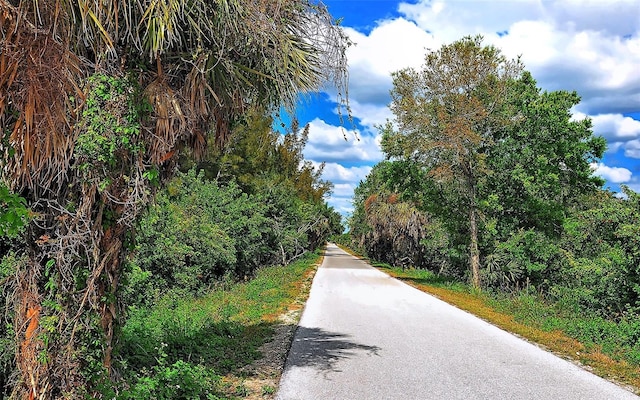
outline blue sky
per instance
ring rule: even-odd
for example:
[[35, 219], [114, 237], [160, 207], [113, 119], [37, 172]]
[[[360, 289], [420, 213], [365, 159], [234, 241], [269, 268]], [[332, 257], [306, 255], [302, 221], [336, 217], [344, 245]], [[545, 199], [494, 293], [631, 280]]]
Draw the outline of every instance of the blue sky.
[[333, 93], [322, 93], [305, 100], [298, 111], [299, 122], [310, 125], [310, 136], [305, 152], [306, 158], [317, 163], [326, 162], [324, 178], [334, 182], [334, 192], [328, 202], [346, 216], [352, 209], [351, 199], [353, 190], [382, 157], [379, 147], [379, 134], [375, 126], [393, 117], [388, 108], [391, 80], [390, 73], [405, 67], [420, 67], [427, 49], [435, 49], [468, 35], [483, 34], [486, 43], [499, 47], [508, 58], [520, 57], [543, 90], [576, 90], [583, 100], [573, 111], [575, 119], [592, 117], [595, 134], [606, 138], [609, 148], [601, 162], [594, 166], [594, 173], [606, 179], [606, 187], [617, 192], [621, 183], [640, 193], [640, 0], [455, 0], [449, 1], [331, 0], [324, 3], [335, 18], [342, 18], [342, 25], [354, 44], [348, 51], [350, 78], [350, 97], [355, 123], [341, 129]]

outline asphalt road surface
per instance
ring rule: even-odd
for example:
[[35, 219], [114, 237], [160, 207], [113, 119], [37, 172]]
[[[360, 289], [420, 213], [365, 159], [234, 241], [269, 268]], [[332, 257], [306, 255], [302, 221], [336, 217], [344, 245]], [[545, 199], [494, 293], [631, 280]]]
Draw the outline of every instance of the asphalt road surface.
[[437, 399], [538, 399], [573, 400], [640, 399], [634, 394], [475, 317], [394, 279], [330, 244], [323, 263], [315, 276], [309, 297], [291, 348], [276, 398], [282, 400]]

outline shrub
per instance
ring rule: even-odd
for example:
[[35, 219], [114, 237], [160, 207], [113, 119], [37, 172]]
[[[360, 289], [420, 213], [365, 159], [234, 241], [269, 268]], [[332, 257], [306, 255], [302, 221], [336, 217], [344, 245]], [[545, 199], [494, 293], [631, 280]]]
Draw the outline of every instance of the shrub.
[[3, 301], [0, 305], [0, 397], [5, 398], [9, 397], [10, 383], [16, 370], [15, 358], [15, 349], [17, 345], [15, 341], [15, 334], [13, 324], [14, 320], [13, 303], [15, 300], [14, 296], [15, 280], [12, 279], [15, 274], [17, 264], [25, 261], [25, 257], [18, 257], [13, 253], [9, 253], [0, 260], [0, 297]]
[[550, 281], [553, 277], [554, 269], [560, 256], [560, 250], [556, 244], [544, 234], [532, 229], [525, 230], [521, 229], [511, 234], [505, 241], [497, 243], [492, 254], [486, 257], [485, 262], [487, 267], [483, 272], [483, 280], [490, 286], [508, 290], [524, 288], [530, 285], [548, 287]]

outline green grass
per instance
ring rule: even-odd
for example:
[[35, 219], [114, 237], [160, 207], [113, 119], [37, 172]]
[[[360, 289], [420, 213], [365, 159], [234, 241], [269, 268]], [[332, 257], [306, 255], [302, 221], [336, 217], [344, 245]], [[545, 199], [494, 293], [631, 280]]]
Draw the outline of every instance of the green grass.
[[450, 290], [462, 292], [471, 290], [469, 286], [460, 282], [454, 278], [440, 275], [428, 270], [422, 269], [393, 267], [388, 264], [373, 262], [371, 265], [397, 278], [410, 284], [419, 285], [430, 285], [436, 287], [448, 288]]
[[131, 386], [120, 398], [153, 397], [157, 399], [186, 398], [220, 399], [225, 398], [245, 398], [248, 392], [242, 383], [244, 377], [241, 369], [260, 357], [258, 348], [271, 338], [278, 316], [286, 311], [300, 294], [303, 284], [319, 259], [319, 254], [312, 254], [286, 267], [270, 267], [261, 269], [255, 278], [245, 283], [229, 284], [202, 298], [185, 298], [167, 297], [150, 309], [131, 309], [120, 336], [119, 357], [122, 372]]

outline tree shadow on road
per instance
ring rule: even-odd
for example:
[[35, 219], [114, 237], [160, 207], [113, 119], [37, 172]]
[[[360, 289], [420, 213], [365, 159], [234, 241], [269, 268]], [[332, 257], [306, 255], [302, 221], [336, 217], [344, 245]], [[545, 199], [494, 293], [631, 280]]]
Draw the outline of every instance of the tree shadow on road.
[[308, 366], [318, 370], [326, 372], [330, 371], [337, 372], [341, 372], [336, 368], [336, 364], [341, 360], [351, 358], [359, 354], [363, 354], [367, 356], [378, 356], [381, 348], [377, 346], [373, 346], [357, 343], [349, 339], [349, 335], [329, 332], [319, 328], [298, 327], [287, 361], [286, 368], [297, 367], [304, 367]]

